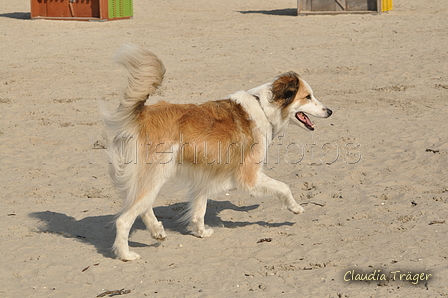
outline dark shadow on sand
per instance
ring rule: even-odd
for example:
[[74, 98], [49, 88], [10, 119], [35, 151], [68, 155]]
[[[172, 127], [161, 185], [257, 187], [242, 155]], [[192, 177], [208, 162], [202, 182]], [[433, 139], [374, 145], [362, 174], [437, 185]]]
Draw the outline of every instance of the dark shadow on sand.
[[[39, 232], [55, 234], [68, 238], [72, 238], [85, 243], [95, 246], [98, 252], [105, 257], [112, 258], [114, 257], [111, 250], [115, 236], [114, 215], [109, 215], [91, 216], [78, 220], [65, 214], [51, 211], [38, 212], [30, 213], [29, 216], [40, 220], [39, 225]], [[242, 207], [237, 206], [228, 201], [217, 201], [209, 200], [205, 221], [208, 226], [223, 226], [229, 228], [233, 228], [242, 227], [250, 225], [257, 225], [270, 227], [291, 226], [295, 223], [290, 222], [274, 223], [269, 223], [265, 221], [249, 222], [224, 221], [218, 216], [221, 211], [228, 209], [241, 212], [246, 212], [256, 209], [259, 205], [242, 206]], [[157, 217], [163, 224], [169, 235], [169, 231], [175, 231], [186, 235], [190, 234], [185, 225], [179, 222], [180, 217], [186, 209], [188, 203], [178, 203], [168, 206], [154, 207], [154, 212]], [[130, 234], [136, 230], [147, 229], [139, 217], [134, 224]], [[131, 247], [137, 247], [160, 246], [159, 242], [150, 245], [131, 241], [128, 242]], [[152, 242], [148, 233], [148, 242]]]
[[297, 16], [297, 8], [287, 8], [287, 9], [267, 10], [256, 10], [242, 11], [238, 11], [239, 13], [246, 14], [262, 14], [267, 15], [286, 16]]
[[12, 13], [6, 13], [0, 14], [0, 17], [16, 19], [20, 19], [24, 20], [27, 19], [31, 19], [30, 13], [28, 12], [14, 12]]

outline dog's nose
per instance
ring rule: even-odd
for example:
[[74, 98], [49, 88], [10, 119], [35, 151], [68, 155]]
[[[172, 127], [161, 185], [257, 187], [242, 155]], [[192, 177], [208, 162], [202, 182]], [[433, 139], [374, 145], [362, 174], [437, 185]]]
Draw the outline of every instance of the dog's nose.
[[327, 113], [327, 117], [330, 117], [332, 114], [333, 113], [332, 110], [331, 110], [327, 108], [326, 107]]

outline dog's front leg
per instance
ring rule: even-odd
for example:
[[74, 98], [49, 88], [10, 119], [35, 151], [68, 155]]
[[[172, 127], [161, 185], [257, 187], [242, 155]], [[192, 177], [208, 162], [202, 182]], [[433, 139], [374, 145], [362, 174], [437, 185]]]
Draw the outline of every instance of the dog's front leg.
[[260, 174], [258, 181], [257, 179], [257, 184], [255, 188], [255, 192], [264, 195], [276, 195], [282, 202], [287, 208], [289, 210], [296, 214], [299, 214], [305, 211], [294, 199], [291, 192], [289, 187], [284, 183], [276, 180], [269, 177], [264, 174]]

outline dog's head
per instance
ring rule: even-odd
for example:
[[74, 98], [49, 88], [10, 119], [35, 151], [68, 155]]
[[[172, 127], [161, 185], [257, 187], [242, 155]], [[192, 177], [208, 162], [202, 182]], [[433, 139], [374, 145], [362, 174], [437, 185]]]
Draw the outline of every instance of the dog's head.
[[272, 86], [273, 102], [281, 108], [281, 115], [283, 119], [289, 118], [290, 122], [310, 130], [314, 130], [314, 124], [309, 120], [308, 114], [315, 117], [326, 118], [332, 115], [332, 111], [316, 99], [310, 86], [294, 72], [289, 72], [280, 76], [274, 81]]
[[332, 111], [316, 99], [310, 86], [294, 72], [289, 72], [280, 76], [271, 83], [260, 86], [249, 91], [249, 93], [260, 98], [261, 104], [272, 124], [282, 126], [283, 123], [293, 123], [302, 127], [308, 130], [314, 130], [314, 125], [309, 118], [308, 115], [322, 118], [326, 118], [332, 115]]

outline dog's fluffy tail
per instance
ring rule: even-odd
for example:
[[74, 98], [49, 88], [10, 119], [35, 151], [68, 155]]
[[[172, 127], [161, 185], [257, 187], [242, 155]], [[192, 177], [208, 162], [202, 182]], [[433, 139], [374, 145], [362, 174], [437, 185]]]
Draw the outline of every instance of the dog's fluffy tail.
[[122, 65], [128, 71], [127, 80], [127, 85], [124, 93], [124, 97], [119, 106], [116, 112], [112, 115], [105, 113], [106, 124], [113, 130], [118, 131], [133, 124], [136, 116], [137, 116], [147, 100], [148, 96], [153, 95], [162, 82], [165, 72], [165, 68], [163, 64], [154, 54], [147, 50], [139, 47], [133, 44], [125, 44], [116, 52], [114, 61]]
[[149, 51], [132, 44], [125, 44], [117, 51], [114, 61], [125, 67], [128, 72], [127, 79], [127, 85], [124, 93], [124, 97], [116, 111], [110, 113], [103, 104], [100, 108], [105, 120], [106, 126], [116, 135], [108, 147], [108, 153], [110, 164], [109, 173], [125, 200], [124, 210], [131, 204], [137, 193], [136, 177], [132, 177], [139, 171], [135, 171], [136, 163], [136, 148], [141, 127], [138, 121], [138, 118], [149, 95], [153, 95], [162, 82], [165, 72], [165, 68], [163, 64], [154, 54]]

